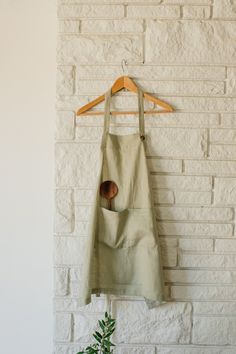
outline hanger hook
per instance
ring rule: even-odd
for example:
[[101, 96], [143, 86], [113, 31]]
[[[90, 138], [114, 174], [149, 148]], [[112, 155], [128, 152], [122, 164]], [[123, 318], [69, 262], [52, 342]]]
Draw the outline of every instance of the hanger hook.
[[125, 74], [125, 69], [124, 69], [126, 66], [126, 76], [127, 74], [127, 65], [128, 65], [127, 61], [128, 60], [122, 59], [121, 65], [123, 74]]

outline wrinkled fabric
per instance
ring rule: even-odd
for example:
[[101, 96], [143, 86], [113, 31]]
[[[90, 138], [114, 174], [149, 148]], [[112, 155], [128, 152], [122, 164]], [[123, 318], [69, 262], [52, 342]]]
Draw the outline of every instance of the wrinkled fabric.
[[[106, 92], [105, 102], [104, 129], [100, 147], [100, 169], [98, 175], [89, 223], [89, 232], [86, 241], [85, 257], [81, 285], [81, 296], [78, 300], [79, 305], [82, 306], [91, 303], [91, 294], [107, 294], [137, 296], [142, 297], [150, 309], [164, 302], [164, 288], [163, 273], [161, 261], [161, 254], [150, 184], [150, 180], [146, 158], [146, 145], [144, 125], [143, 92], [138, 89], [139, 107], [139, 133], [124, 135], [118, 135], [109, 133], [111, 89]], [[107, 180], [113, 180], [118, 185], [118, 193], [112, 201], [112, 210], [108, 210], [107, 200], [100, 196], [100, 184]]]

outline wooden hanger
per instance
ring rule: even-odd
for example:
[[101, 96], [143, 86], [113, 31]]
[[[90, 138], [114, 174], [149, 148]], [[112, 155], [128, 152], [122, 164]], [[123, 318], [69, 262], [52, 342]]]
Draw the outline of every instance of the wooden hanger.
[[[113, 94], [123, 89], [127, 89], [129, 91], [136, 93], [138, 92], [138, 88], [134, 81], [128, 76], [121, 76], [115, 81], [111, 88], [112, 94]], [[155, 113], [166, 113], [173, 112], [174, 110], [172, 106], [165, 102], [149, 94], [144, 92], [144, 98], [164, 108], [164, 110], [154, 110], [144, 111], [144, 113], [154, 114]], [[82, 115], [99, 115], [104, 114], [104, 112], [98, 111], [94, 111], [88, 112], [88, 110], [105, 100], [105, 94], [103, 94], [87, 104], [83, 106], [79, 109], [78, 110], [76, 114], [77, 116]], [[121, 115], [134, 114], [138, 114], [138, 112], [134, 111], [112, 111], [111, 114], [114, 115], [123, 114]], [[123, 65], [122, 68], [123, 70]]]

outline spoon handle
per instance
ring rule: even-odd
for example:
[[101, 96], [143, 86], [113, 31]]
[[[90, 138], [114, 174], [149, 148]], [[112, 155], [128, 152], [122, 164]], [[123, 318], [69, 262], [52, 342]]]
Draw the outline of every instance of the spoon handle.
[[111, 210], [112, 210], [111, 205], [111, 199], [108, 199], [108, 209]]

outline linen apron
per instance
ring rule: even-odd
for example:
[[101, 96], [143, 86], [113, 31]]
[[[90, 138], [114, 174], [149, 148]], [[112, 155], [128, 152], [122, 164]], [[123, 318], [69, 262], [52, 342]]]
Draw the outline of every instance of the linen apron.
[[[96, 189], [89, 222], [89, 232], [86, 246], [81, 286], [81, 296], [78, 300], [78, 305], [82, 306], [91, 303], [91, 294], [107, 294], [118, 295], [141, 296], [145, 301], [149, 309], [164, 302], [164, 286], [162, 270], [160, 249], [153, 201], [151, 194], [149, 171], [147, 166], [146, 155], [144, 123], [144, 111], [143, 92], [138, 88], [139, 124], [139, 133], [124, 135], [118, 135], [109, 133], [110, 114], [111, 88], [105, 93], [105, 104], [104, 127], [100, 148], [100, 170], [97, 178]], [[107, 206], [108, 201], [100, 195], [100, 184], [108, 180], [114, 181], [118, 187], [118, 193], [112, 201], [112, 211]]]

